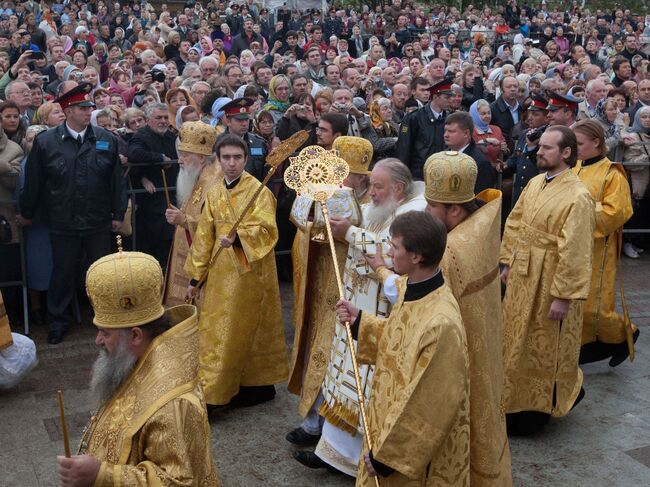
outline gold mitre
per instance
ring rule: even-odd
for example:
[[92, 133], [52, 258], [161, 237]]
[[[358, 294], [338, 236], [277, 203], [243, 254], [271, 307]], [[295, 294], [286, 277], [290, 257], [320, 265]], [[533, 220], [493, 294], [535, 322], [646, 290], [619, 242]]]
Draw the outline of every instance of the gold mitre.
[[86, 280], [86, 290], [95, 313], [93, 323], [100, 328], [128, 328], [149, 323], [161, 317], [164, 312], [162, 301], [163, 273], [158, 261], [153, 257], [143, 252], [119, 252], [101, 258], [93, 263], [87, 271]]
[[457, 204], [472, 201], [475, 197], [474, 190], [478, 171], [476, 163], [470, 156], [454, 151], [433, 153], [426, 161], [424, 167], [424, 177], [426, 186], [425, 197], [428, 201], [449, 204]]
[[338, 151], [338, 155], [348, 163], [350, 173], [367, 175], [371, 173], [368, 169], [373, 156], [373, 148], [371, 143], [364, 138], [352, 136], [341, 136], [336, 138], [332, 146], [333, 150]]
[[192, 121], [190, 122], [184, 122], [181, 126], [179, 133], [179, 141], [178, 150], [203, 155], [212, 155], [214, 145], [216, 141], [217, 135], [215, 128], [201, 121]]

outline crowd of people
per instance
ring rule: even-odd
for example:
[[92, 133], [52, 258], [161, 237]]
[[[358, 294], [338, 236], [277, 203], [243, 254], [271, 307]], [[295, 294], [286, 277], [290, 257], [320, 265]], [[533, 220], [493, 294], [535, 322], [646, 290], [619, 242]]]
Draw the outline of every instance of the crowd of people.
[[[369, 486], [374, 474], [400, 482], [425, 476], [435, 485], [511, 485], [508, 434], [531, 434], [569, 411], [585, 396], [579, 364], [608, 359], [613, 367], [632, 357], [639, 330], [615, 310], [616, 264], [621, 254], [638, 259], [646, 242], [636, 234], [621, 232], [647, 227], [650, 215], [650, 20], [627, 9], [604, 10], [595, 5], [548, 6], [544, 0], [523, 6], [513, 0], [495, 7], [426, 5], [402, 1], [356, 10], [336, 1], [323, 11], [264, 7], [253, 0], [189, 2], [182, 6], [93, 1], [2, 3], [0, 11], [0, 284], [27, 279], [30, 322], [48, 327], [48, 343], [58, 345], [78, 320], [85, 270], [100, 258], [119, 261], [95, 274], [132, 273], [146, 289], [124, 282], [114, 294], [105, 286], [87, 284], [107, 362], [93, 372], [94, 395], [99, 409], [117, 391], [106, 387], [113, 371], [126, 382], [137, 360], [172, 330], [199, 344], [184, 351], [196, 359], [200, 388], [186, 376], [192, 405], [207, 403], [210, 415], [222, 407], [249, 406], [274, 398], [276, 384], [288, 378], [290, 391], [300, 396], [301, 425], [287, 435], [287, 441], [316, 450], [296, 450], [295, 458], [308, 467], [336, 469]], [[331, 228], [345, 293], [340, 301], [321, 211], [283, 181], [290, 165], [289, 152], [268, 181], [268, 157], [283, 151], [293, 135], [304, 130], [304, 139], [292, 152], [345, 159], [351, 172], [332, 197]], [[93, 438], [84, 448], [102, 459], [101, 467], [86, 458], [60, 461], [63, 485], [73, 485], [74, 471], [92, 467], [96, 478], [111, 479], [119, 456], [137, 465], [146, 460], [134, 452], [110, 452]], [[286, 353], [278, 280], [293, 281], [295, 338], [290, 360]], [[153, 320], [155, 332], [128, 335], [136, 359], [118, 371], [109, 356], [125, 350], [112, 328], [139, 330]], [[357, 397], [344, 322], [351, 321], [361, 360], [360, 378], [367, 397]], [[9, 321], [18, 329], [23, 321], [20, 287], [2, 288]], [[382, 330], [384, 318], [397, 330], [416, 319], [423, 342], [416, 344]], [[368, 400], [373, 449], [366, 445], [359, 407]], [[196, 431], [209, 432], [203, 408], [182, 411], [197, 421]], [[422, 406], [443, 389], [447, 395], [430, 417]], [[202, 465], [205, 486], [217, 483], [214, 466]], [[124, 475], [162, 475], [160, 463]], [[210, 445], [197, 441], [197, 458], [207, 458]], [[259, 194], [251, 212], [239, 214], [253, 194]], [[20, 245], [24, 246], [26, 271], [22, 276]], [[199, 315], [182, 303], [195, 300]], [[190, 441], [181, 430], [173, 441]], [[160, 283], [161, 304], [152, 297]], [[400, 451], [406, 441], [419, 446]]]

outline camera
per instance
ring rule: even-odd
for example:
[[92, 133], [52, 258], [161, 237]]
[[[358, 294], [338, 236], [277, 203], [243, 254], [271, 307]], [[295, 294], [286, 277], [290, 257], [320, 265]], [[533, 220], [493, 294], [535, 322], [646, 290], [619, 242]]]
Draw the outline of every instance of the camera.
[[164, 71], [163, 71], [159, 69], [152, 69], [150, 72], [152, 79], [153, 80], [151, 81], [164, 83], [166, 79], [166, 75], [165, 75]]

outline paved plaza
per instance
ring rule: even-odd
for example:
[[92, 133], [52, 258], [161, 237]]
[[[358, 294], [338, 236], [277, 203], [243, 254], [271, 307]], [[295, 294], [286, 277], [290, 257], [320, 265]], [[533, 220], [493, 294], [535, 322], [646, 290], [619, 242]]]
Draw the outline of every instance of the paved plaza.
[[[631, 317], [641, 330], [635, 363], [626, 362], [613, 370], [606, 363], [584, 366], [586, 397], [566, 418], [553, 422], [538, 437], [511, 439], [514, 485], [529, 487], [629, 487], [650, 486], [650, 285], [650, 254], [638, 260], [623, 259], [621, 267]], [[64, 391], [69, 428], [76, 448], [82, 430], [90, 415], [87, 384], [92, 363], [97, 353], [94, 343], [94, 331], [89, 316], [83, 315], [83, 325], [75, 327], [60, 346], [46, 345], [46, 329], [38, 328], [31, 330], [38, 347], [39, 365], [15, 389], [0, 392], [0, 487], [43, 487], [56, 485], [55, 457], [63, 451], [55, 392], [58, 388]], [[213, 451], [221, 483], [223, 487], [280, 486], [311, 487], [354, 486], [353, 480], [321, 471], [312, 471], [301, 466], [292, 457], [292, 448], [284, 439], [285, 434], [300, 423], [296, 410], [297, 399], [281, 384], [275, 402], [247, 409], [224, 411], [212, 424]], [[291, 308], [291, 286], [283, 284], [282, 289], [288, 347], [292, 343]]]

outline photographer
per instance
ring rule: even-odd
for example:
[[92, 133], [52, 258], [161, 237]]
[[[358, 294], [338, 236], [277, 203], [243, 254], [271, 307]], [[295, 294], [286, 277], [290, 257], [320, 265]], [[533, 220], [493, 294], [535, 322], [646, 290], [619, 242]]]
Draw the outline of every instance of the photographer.
[[314, 99], [310, 94], [306, 93], [297, 97], [295, 103], [290, 106], [279, 121], [276, 128], [276, 135], [281, 141], [287, 139], [295, 133], [301, 130], [305, 130], [309, 132], [310, 136], [303, 146], [316, 145], [316, 134], [315, 129], [317, 124]]

